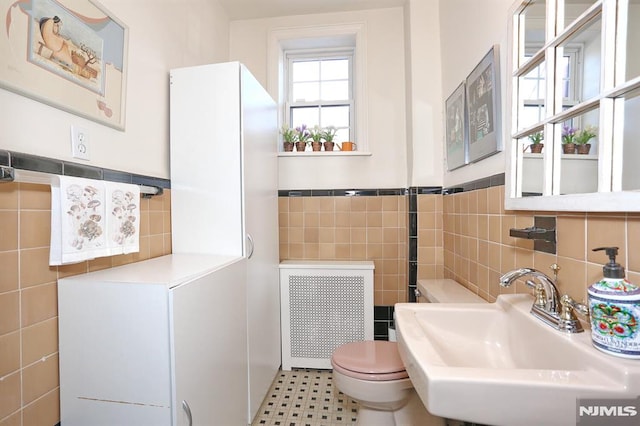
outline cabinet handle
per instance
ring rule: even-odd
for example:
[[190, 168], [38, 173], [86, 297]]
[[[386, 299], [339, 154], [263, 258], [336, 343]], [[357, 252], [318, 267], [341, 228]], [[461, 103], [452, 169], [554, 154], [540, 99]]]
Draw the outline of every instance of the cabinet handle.
[[254, 252], [254, 248], [255, 248], [253, 239], [251, 235], [252, 234], [247, 234], [247, 239], [249, 243], [249, 253], [247, 257], [247, 259], [251, 259], [252, 256]]
[[192, 426], [192, 414], [190, 408], [188, 404], [184, 399], [182, 402], [182, 404], [183, 410], [186, 412], [188, 420], [188, 426]]

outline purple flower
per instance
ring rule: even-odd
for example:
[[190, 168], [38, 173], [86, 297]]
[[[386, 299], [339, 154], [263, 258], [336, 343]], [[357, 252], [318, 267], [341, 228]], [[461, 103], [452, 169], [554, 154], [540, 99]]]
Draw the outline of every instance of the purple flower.
[[574, 143], [575, 133], [576, 135], [576, 129], [572, 127], [565, 125], [564, 124], [562, 131], [562, 142], [565, 143]]
[[301, 142], [307, 142], [311, 135], [310, 134], [309, 130], [307, 130], [307, 128], [306, 124], [302, 124], [302, 125], [295, 128], [295, 129], [298, 134], [298, 138], [297, 140]]

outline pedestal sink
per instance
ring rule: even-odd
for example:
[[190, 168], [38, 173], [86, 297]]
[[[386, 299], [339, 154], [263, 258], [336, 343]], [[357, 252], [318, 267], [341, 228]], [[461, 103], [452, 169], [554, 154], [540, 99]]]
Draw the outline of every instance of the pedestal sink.
[[428, 410], [434, 415], [489, 425], [568, 425], [577, 423], [579, 398], [610, 398], [616, 406], [616, 399], [633, 399], [640, 395], [640, 360], [628, 360], [603, 353], [592, 347], [589, 330], [578, 334], [566, 334], [550, 327], [529, 313], [534, 298], [529, 295], [500, 295], [494, 304], [445, 304], [411, 303], [397, 304], [395, 308], [396, 324], [400, 354], [416, 390]]

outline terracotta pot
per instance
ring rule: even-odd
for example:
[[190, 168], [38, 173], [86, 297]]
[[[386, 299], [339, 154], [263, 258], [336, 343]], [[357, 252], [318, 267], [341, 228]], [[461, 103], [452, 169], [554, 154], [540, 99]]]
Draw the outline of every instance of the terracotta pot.
[[292, 142], [283, 142], [284, 151], [287, 152], [291, 152], [293, 151], [294, 143]]
[[576, 150], [576, 144], [574, 143], [566, 143], [562, 145], [563, 149], [563, 152], [566, 154], [574, 154]]
[[543, 143], [539, 143], [535, 144], [531, 144], [530, 146], [530, 149], [531, 153], [541, 153], [542, 149], [543, 149], [544, 145]]
[[335, 142], [331, 142], [325, 141], [324, 144], [324, 150], [325, 152], [329, 152], [334, 151]]
[[313, 141], [311, 144], [312, 148], [312, 151], [321, 151], [322, 146], [322, 142], [317, 142]]
[[297, 142], [295, 143], [296, 147], [296, 151], [300, 152], [304, 152], [306, 148], [306, 142]]
[[589, 154], [591, 146], [591, 144], [580, 144], [578, 145], [577, 146], [577, 153], [580, 154]]

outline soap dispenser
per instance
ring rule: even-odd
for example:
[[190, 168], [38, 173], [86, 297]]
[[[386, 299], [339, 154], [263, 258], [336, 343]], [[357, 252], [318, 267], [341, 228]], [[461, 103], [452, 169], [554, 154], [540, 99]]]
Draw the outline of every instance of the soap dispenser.
[[640, 318], [640, 288], [625, 279], [625, 269], [615, 260], [618, 253], [618, 247], [602, 247], [593, 249], [593, 251], [605, 251], [609, 258], [609, 262], [603, 266], [603, 278], [588, 288], [589, 307], [591, 319], [591, 334], [593, 345], [598, 349], [606, 353], [626, 358], [635, 358], [640, 359], [640, 336], [638, 329]]

